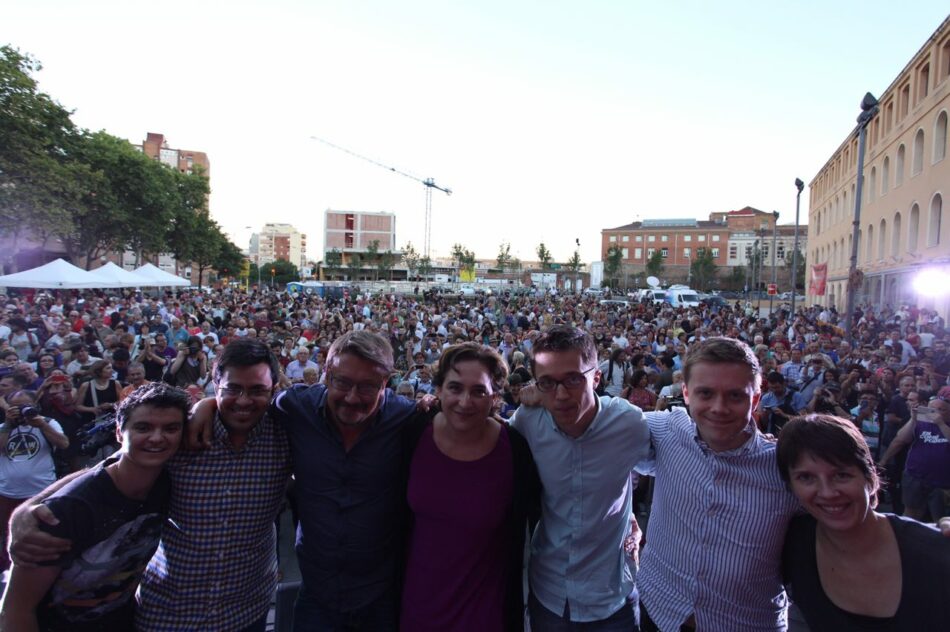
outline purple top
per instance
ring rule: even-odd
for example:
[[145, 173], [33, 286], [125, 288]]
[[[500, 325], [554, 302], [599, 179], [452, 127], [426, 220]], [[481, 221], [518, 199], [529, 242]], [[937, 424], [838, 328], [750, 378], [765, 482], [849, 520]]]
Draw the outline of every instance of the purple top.
[[931, 486], [941, 488], [950, 488], [950, 446], [950, 442], [942, 433], [939, 427], [934, 423], [918, 420], [914, 429], [914, 441], [908, 454], [905, 467], [908, 472]]
[[400, 629], [416, 632], [427, 631], [482, 632], [502, 630], [507, 547], [506, 522], [513, 501], [513, 469], [511, 448], [506, 427], [502, 428], [496, 445], [486, 456], [474, 461], [457, 461], [443, 454], [436, 445], [431, 424], [423, 433], [412, 458], [408, 488], [408, 499], [414, 520], [410, 540], [405, 585], [403, 593]]

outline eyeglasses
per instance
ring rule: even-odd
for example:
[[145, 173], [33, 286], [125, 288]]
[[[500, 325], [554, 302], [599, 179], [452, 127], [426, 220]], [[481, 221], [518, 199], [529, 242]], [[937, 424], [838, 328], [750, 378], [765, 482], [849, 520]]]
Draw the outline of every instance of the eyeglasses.
[[586, 385], [586, 374], [598, 368], [595, 366], [584, 371], [572, 374], [562, 380], [555, 380], [549, 377], [542, 377], [537, 379], [535, 383], [538, 389], [543, 392], [551, 392], [556, 390], [559, 385], [563, 386], [567, 390], [576, 390]]
[[227, 397], [239, 398], [245, 396], [250, 399], [269, 399], [272, 393], [272, 389], [267, 387], [258, 387], [246, 388], [228, 385], [229, 386], [219, 386], [218, 390], [221, 395]]
[[329, 377], [329, 384], [333, 389], [344, 393], [348, 393], [355, 387], [358, 395], [362, 397], [369, 397], [377, 395], [384, 387], [384, 383], [358, 383], [348, 379], [330, 374]]

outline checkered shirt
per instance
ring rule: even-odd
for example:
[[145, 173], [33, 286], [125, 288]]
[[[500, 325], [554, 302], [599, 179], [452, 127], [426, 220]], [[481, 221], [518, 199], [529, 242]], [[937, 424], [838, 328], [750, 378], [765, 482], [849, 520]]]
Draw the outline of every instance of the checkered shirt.
[[266, 614], [276, 586], [276, 536], [274, 522], [281, 507], [292, 466], [289, 444], [284, 428], [266, 415], [253, 430], [243, 448], [235, 451], [219, 417], [214, 420], [214, 437], [211, 449], [195, 452], [179, 452], [169, 465], [172, 482], [171, 505], [159, 548], [148, 565], [140, 585], [136, 629], [148, 632], [198, 630], [205, 632], [222, 632], [246, 628]]

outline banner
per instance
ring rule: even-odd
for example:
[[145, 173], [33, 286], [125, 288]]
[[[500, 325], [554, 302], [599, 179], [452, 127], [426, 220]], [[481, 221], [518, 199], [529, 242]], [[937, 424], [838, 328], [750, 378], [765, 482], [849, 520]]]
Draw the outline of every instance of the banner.
[[827, 268], [827, 263], [823, 263], [812, 266], [808, 293], [819, 296], [824, 296], [826, 292]]

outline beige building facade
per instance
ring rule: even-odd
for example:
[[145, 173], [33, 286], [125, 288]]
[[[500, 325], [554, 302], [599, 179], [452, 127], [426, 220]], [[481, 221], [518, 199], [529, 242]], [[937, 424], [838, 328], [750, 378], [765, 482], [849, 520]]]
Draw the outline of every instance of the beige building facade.
[[[950, 190], [950, 161], [948, 157], [948, 116], [950, 112], [950, 18], [945, 20], [879, 98], [880, 110], [868, 126], [867, 131], [857, 264], [865, 279], [856, 296], [857, 302], [896, 306], [905, 303], [937, 309], [946, 319], [950, 310], [950, 294], [938, 297], [919, 292], [913, 281], [924, 270], [938, 270], [950, 284], [950, 227], [945, 208]], [[826, 295], [809, 295], [809, 301], [845, 310], [857, 181], [858, 137], [854, 129], [809, 183], [810, 202], [807, 253], [808, 274], [816, 264], [827, 264]]]

